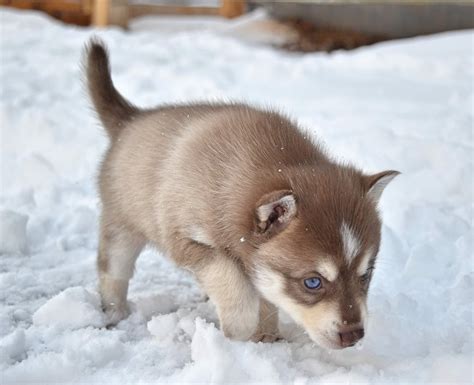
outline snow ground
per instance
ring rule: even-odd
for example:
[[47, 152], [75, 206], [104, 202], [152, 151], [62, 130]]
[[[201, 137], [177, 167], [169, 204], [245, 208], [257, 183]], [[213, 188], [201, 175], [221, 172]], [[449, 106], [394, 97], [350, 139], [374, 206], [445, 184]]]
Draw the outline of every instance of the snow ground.
[[162, 256], [149, 249], [140, 257], [129, 295], [134, 307], [133, 314], [114, 329], [106, 330], [97, 295], [95, 265], [98, 206], [95, 184], [96, 167], [106, 146], [106, 139], [90, 110], [80, 80], [79, 62], [83, 45], [94, 30], [67, 27], [35, 13], [0, 10], [1, 32], [0, 81], [1, 163], [0, 230], [0, 364], [2, 384], [35, 382], [128, 383], [230, 383], [249, 382], [309, 384], [352, 383], [379, 384], [435, 383], [473, 383], [472, 303], [473, 299], [472, 211], [473, 205], [473, 31], [456, 32], [385, 43], [354, 51], [331, 54], [290, 54], [265, 47], [252, 46], [211, 32], [187, 31], [171, 34], [143, 30], [127, 33], [113, 28], [98, 32], [110, 46], [114, 77], [119, 89], [134, 102], [146, 106], [162, 102], [226, 98], [282, 107], [321, 138], [333, 153], [372, 172], [393, 168], [404, 172], [385, 192], [381, 206], [384, 219], [383, 243], [369, 301], [371, 319], [363, 347], [341, 351], [323, 351], [308, 341], [286, 317], [281, 324], [288, 341], [269, 344], [230, 342], [215, 328], [216, 314], [188, 274], [177, 269]]

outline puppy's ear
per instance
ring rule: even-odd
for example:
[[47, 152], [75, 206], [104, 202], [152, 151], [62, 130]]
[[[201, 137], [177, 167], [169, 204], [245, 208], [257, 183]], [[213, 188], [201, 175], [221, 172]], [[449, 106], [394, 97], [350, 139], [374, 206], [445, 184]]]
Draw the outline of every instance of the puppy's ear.
[[297, 213], [297, 202], [291, 190], [279, 190], [264, 195], [257, 203], [255, 211], [256, 219], [256, 231], [261, 234], [264, 234], [270, 237], [285, 229]]
[[381, 195], [385, 188], [396, 176], [400, 174], [400, 172], [392, 170], [387, 170], [389, 171], [385, 171], [369, 176], [365, 176], [365, 181], [367, 188], [367, 196], [371, 199], [377, 204], [379, 202]]

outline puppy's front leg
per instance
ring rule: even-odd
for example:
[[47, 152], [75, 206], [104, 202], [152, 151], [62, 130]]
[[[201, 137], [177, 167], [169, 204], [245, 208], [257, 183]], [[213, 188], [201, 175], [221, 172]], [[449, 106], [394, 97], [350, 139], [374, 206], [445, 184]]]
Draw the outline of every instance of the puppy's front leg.
[[259, 315], [259, 296], [252, 284], [237, 262], [227, 256], [215, 254], [210, 258], [196, 271], [196, 275], [203, 288], [207, 293], [217, 309], [221, 329], [226, 336], [232, 339], [245, 341], [251, 339], [258, 327]]
[[260, 300], [258, 328], [252, 337], [252, 341], [257, 342], [274, 342], [281, 338], [278, 328], [278, 309], [272, 304], [265, 300], [266, 299], [261, 298]]

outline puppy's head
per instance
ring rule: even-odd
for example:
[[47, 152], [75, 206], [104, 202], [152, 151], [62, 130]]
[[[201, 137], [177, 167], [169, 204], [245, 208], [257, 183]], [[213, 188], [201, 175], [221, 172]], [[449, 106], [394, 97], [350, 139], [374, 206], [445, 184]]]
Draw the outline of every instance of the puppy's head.
[[340, 167], [328, 169], [311, 178], [295, 177], [291, 184], [291, 189], [275, 191], [266, 194], [257, 202], [255, 210], [255, 233], [260, 239], [259, 247], [253, 257], [254, 263], [253, 279], [258, 289], [266, 299], [283, 309], [306, 330], [310, 337], [321, 346], [332, 348], [341, 348], [352, 346], [363, 337], [367, 314], [366, 299], [380, 242], [381, 223], [377, 211], [377, 203], [384, 188], [399, 172], [387, 171], [371, 176], [365, 176], [352, 168]]

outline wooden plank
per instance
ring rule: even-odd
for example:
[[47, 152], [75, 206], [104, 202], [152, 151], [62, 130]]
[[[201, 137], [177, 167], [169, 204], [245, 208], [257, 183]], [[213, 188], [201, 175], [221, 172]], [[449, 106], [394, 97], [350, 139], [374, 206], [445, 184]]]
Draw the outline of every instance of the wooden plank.
[[32, 9], [37, 1], [35, 0], [0, 0], [0, 5], [4, 5], [13, 7], [17, 8], [28, 9]]
[[109, 13], [109, 18], [108, 25], [116, 25], [125, 28], [128, 26], [129, 10], [128, 0], [110, 0]]
[[287, 4], [318, 5], [341, 5], [345, 4], [358, 5], [429, 5], [437, 4], [456, 5], [472, 5], [474, 4], [473, 0], [258, 0], [253, 2], [261, 5], [282, 3]]
[[221, 16], [228, 18], [232, 18], [240, 16], [245, 13], [246, 7], [246, 1], [244, 0], [221, 0], [220, 12], [219, 12]]
[[90, 15], [92, 12], [93, 0], [81, 0], [81, 6], [84, 14]]
[[82, 7], [81, 0], [1, 0], [0, 5], [4, 5], [11, 6], [16, 8], [25, 9], [33, 9], [42, 10], [48, 12], [82, 12]]
[[0, 0], [0, 5], [5, 6], [9, 6], [21, 9], [34, 9], [33, 2], [32, 0]]
[[79, 13], [83, 11], [80, 2], [75, 1], [75, 2], [68, 1], [46, 0], [39, 5], [39, 9], [43, 10], [47, 12], [75, 12]]
[[131, 18], [140, 16], [157, 14], [176, 15], [219, 15], [219, 8], [211, 7], [174, 6], [160, 5], [138, 4], [130, 4], [129, 7], [129, 17]]
[[57, 19], [67, 23], [85, 26], [90, 24], [90, 12], [87, 12], [87, 3], [84, 7], [86, 1], [89, 2], [92, 0], [0, 0], [0, 5], [9, 6], [21, 9], [30, 9], [42, 11]]

